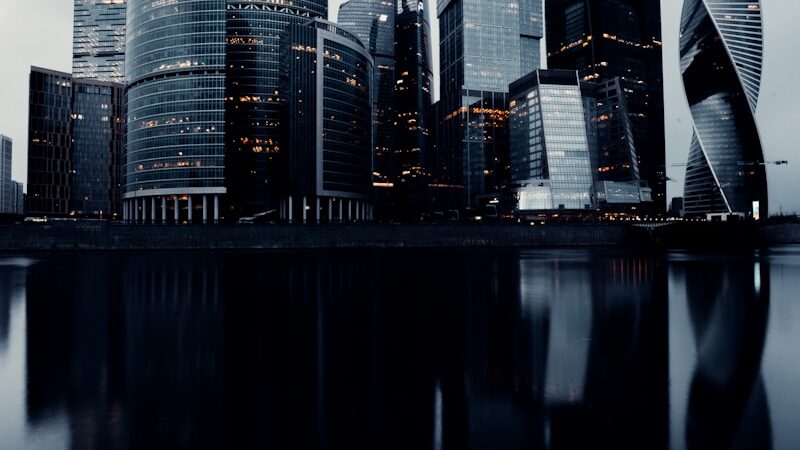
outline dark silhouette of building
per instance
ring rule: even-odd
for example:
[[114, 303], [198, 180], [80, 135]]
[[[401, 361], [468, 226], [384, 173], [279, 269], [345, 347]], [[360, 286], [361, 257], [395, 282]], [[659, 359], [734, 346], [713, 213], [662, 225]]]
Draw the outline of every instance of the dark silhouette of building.
[[372, 217], [372, 101], [373, 61], [368, 51], [356, 36], [328, 21], [317, 19], [302, 25], [290, 25], [282, 39], [281, 91], [285, 93], [286, 105], [283, 131], [284, 193], [280, 206], [280, 216], [291, 223], [347, 222], [367, 220]]
[[[550, 0], [545, 3], [547, 30], [547, 60], [549, 68], [578, 70], [583, 80], [598, 83], [601, 94], [598, 99], [606, 107], [620, 106], [616, 114], [627, 114], [627, 118], [617, 117], [609, 119], [619, 124], [608, 123], [610, 127], [623, 127], [606, 134], [600, 132], [598, 144], [601, 155], [598, 168], [607, 168], [601, 181], [627, 182], [628, 178], [634, 178], [637, 164], [640, 179], [652, 189], [653, 202], [649, 209], [656, 213], [666, 212], [665, 142], [664, 127], [660, 0]], [[635, 152], [636, 166], [631, 161], [631, 151]], [[628, 125], [632, 131], [632, 135], [626, 135]]]

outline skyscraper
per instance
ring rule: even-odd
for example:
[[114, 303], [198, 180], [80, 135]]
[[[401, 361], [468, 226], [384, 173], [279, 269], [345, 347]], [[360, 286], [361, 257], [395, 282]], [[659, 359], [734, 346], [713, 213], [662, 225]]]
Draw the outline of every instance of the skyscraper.
[[[627, 107], [628, 120], [631, 125], [641, 181], [646, 182], [653, 190], [653, 210], [660, 213], [666, 210], [665, 152], [660, 7], [660, 0], [547, 0], [546, 5], [548, 68], [578, 70], [582, 79], [611, 87], [617, 77], [625, 101], [616, 103]], [[634, 172], [632, 165], [624, 170], [613, 170], [605, 174], [607, 179], [621, 174], [620, 182], [628, 176], [622, 172]], [[600, 150], [616, 145], [613, 139], [598, 143]], [[625, 150], [610, 158], [615, 165], [621, 157], [627, 158]], [[613, 92], [606, 90], [611, 96], [605, 100], [615, 101]], [[631, 145], [630, 141], [622, 145]]]
[[[511, 3], [499, 0], [439, 0], [437, 10], [440, 23], [441, 95], [441, 111], [439, 140], [437, 150], [446, 162], [439, 165], [441, 171], [434, 175], [436, 184], [463, 186], [465, 203], [469, 206], [476, 206], [480, 196], [495, 193], [504, 183], [503, 176], [499, 172], [508, 166], [507, 151], [495, 142], [506, 133], [503, 129], [507, 112], [507, 95], [509, 83], [539, 67], [539, 44], [543, 31], [541, 0], [523, 0]], [[492, 126], [488, 133], [485, 126], [488, 122]]]
[[517, 209], [521, 211], [571, 210], [590, 210], [594, 207], [592, 170], [580, 82], [576, 71], [560, 70], [537, 70], [510, 85], [510, 142], [511, 180], [517, 196]]
[[15, 212], [16, 199], [14, 195], [14, 189], [13, 182], [11, 178], [12, 160], [12, 152], [13, 144], [12, 139], [4, 135], [0, 134], [0, 213], [10, 214]]
[[128, 0], [128, 22], [132, 32], [128, 34], [126, 70], [127, 92], [127, 141], [124, 174], [125, 217], [129, 220], [159, 223], [175, 223], [208, 221], [220, 217], [220, 197], [227, 192], [225, 183], [226, 43], [226, 0], [183, 0], [179, 9], [174, 3], [154, 0]]
[[312, 18], [328, 18], [327, 0], [296, 0], [289, 2], [270, 0], [227, 0], [225, 17], [227, 38], [225, 52], [226, 63], [225, 146], [225, 180], [228, 212], [234, 216], [252, 215], [276, 208], [278, 199], [278, 167], [279, 153], [286, 148], [279, 142], [282, 95], [279, 91], [280, 37], [290, 24], [301, 24]]
[[368, 49], [374, 60], [373, 97], [373, 109], [375, 133], [373, 171], [373, 180], [380, 187], [388, 186], [392, 181], [393, 168], [395, 164], [395, 50], [395, 0], [348, 0], [340, 6], [338, 18], [339, 26], [357, 36]]
[[373, 61], [368, 51], [356, 36], [328, 21], [317, 19], [302, 25], [290, 25], [283, 39], [281, 74], [281, 91], [286, 93], [286, 106], [282, 140], [286, 148], [282, 155], [284, 162], [284, 194], [280, 207], [282, 218], [292, 223], [344, 222], [365, 220], [372, 215], [372, 109], [371, 83], [373, 79]]
[[763, 52], [761, 3], [756, 0], [736, 0], [713, 2], [698, 0], [686, 0], [682, 14], [680, 48], [682, 77], [694, 129], [685, 181], [684, 206], [686, 215], [700, 215], [710, 213], [738, 213], [750, 217], [768, 217], [768, 194], [763, 152], [755, 116], [760, 87]]
[[73, 57], [73, 74], [75, 78], [87, 78], [120, 83], [124, 83], [125, 39], [126, 29], [126, 0], [74, 0]]
[[28, 168], [28, 213], [44, 215], [71, 215], [88, 217], [121, 218], [121, 162], [124, 116], [123, 85], [86, 79], [75, 79], [69, 74], [34, 67], [31, 71], [30, 84]]

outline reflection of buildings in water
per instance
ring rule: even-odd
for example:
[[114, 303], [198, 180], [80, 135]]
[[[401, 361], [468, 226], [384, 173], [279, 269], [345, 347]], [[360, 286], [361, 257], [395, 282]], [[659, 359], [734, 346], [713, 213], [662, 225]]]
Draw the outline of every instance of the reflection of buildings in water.
[[767, 397], [761, 371], [761, 364], [767, 332], [770, 297], [769, 269], [766, 263], [748, 261], [709, 265], [693, 263], [685, 269], [687, 298], [697, 349], [697, 361], [691, 384], [686, 429], [687, 444], [689, 449], [772, 448], [771, 424]]
[[25, 269], [19, 267], [0, 265], [0, 352], [4, 351], [8, 344], [9, 335], [11, 324], [11, 316], [15, 301], [20, 297], [19, 292], [24, 289]]

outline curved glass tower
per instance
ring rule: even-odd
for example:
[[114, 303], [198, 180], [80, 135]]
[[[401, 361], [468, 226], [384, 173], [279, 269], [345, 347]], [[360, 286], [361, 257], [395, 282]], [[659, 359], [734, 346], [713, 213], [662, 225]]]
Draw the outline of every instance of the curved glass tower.
[[128, 0], [126, 77], [128, 106], [127, 146], [124, 164], [125, 214], [127, 220], [154, 223], [188, 223], [219, 216], [219, 196], [226, 193], [224, 180], [225, 76], [225, 0], [188, 0], [177, 2], [158, 0]]
[[763, 152], [755, 118], [755, 113], [760, 87], [763, 50], [761, 3], [755, 0], [732, 0], [724, 1], [686, 0], [682, 17], [680, 45], [681, 67], [686, 95], [690, 106], [694, 129], [686, 174], [685, 189], [685, 209], [687, 215], [700, 215], [712, 213], [731, 213], [766, 217], [768, 212], [767, 185]]

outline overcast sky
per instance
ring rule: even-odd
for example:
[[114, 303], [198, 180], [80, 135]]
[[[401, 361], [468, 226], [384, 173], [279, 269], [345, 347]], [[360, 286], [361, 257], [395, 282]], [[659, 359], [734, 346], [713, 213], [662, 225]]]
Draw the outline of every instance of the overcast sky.
[[[28, 75], [32, 65], [69, 72], [71, 67], [72, 0], [0, 0], [0, 117], [0, 132], [14, 139], [13, 179], [26, 182], [27, 101]], [[762, 0], [765, 26], [765, 56], [761, 95], [757, 113], [767, 160], [790, 160], [789, 166], [768, 167], [771, 209], [776, 212], [780, 205], [784, 211], [800, 211], [800, 133], [792, 127], [800, 127], [800, 90], [797, 85], [800, 68], [800, 48], [794, 38], [800, 11], [800, 0]], [[691, 137], [691, 125], [679, 75], [677, 42], [682, 0], [662, 0], [665, 85], [665, 107], [668, 165], [685, 162]], [[670, 183], [669, 197], [681, 195], [684, 167], [668, 167], [668, 176], [677, 181]], [[330, 11], [333, 19], [342, 0], [330, 0]], [[438, 28], [436, 20], [432, 18], [434, 44], [438, 42]], [[435, 15], [435, 0], [431, 0], [430, 13]], [[434, 45], [434, 58], [438, 57], [438, 45]]]

